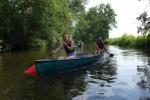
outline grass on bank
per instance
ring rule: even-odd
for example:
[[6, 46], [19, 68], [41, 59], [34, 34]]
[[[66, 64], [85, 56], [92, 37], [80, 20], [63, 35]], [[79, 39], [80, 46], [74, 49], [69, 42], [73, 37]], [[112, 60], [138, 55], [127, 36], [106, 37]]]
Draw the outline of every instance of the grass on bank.
[[132, 35], [125, 34], [121, 37], [117, 38], [112, 38], [107, 40], [107, 43], [111, 45], [117, 45], [123, 47], [128, 47], [139, 48], [143, 48], [150, 49], [150, 33], [149, 35], [145, 35], [139, 36], [136, 37]]

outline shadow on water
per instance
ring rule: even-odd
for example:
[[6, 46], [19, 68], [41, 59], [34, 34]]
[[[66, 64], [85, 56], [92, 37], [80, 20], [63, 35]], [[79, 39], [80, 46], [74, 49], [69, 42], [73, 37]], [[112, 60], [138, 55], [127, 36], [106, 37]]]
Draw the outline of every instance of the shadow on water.
[[[29, 89], [34, 90], [32, 93], [34, 93], [35, 96], [31, 95], [35, 100], [49, 100], [47, 99], [51, 98], [51, 100], [70, 100], [75, 97], [79, 95], [83, 95], [86, 90], [89, 83], [95, 83], [100, 85], [102, 87], [107, 86], [105, 87], [110, 87], [109, 84], [110, 83], [112, 83], [115, 78], [116, 77], [111, 77], [115, 75], [116, 75], [116, 71], [115, 71], [114, 67], [110, 68], [108, 68], [108, 66], [104, 64], [98, 64], [90, 66], [89, 66], [86, 68], [85, 68], [78, 70], [55, 75], [43, 78], [41, 78], [35, 79], [33, 83], [29, 85], [34, 87]], [[98, 80], [104, 80], [98, 83]], [[29, 94], [31, 93], [27, 93], [25, 94]], [[24, 88], [23, 90], [25, 90]], [[36, 88], [36, 92], [35, 90]]]
[[[109, 83], [113, 82], [113, 80], [112, 76], [116, 74], [114, 67], [110, 68], [105, 64], [99, 64], [101, 63], [90, 66], [88, 66], [85, 68], [78, 70], [55, 75], [43, 78], [35, 78], [27, 76], [21, 76], [22, 78], [18, 80], [17, 79], [13, 81], [11, 79], [11, 83], [9, 87], [7, 86], [1, 93], [0, 98], [6, 100], [4, 99], [17, 100], [50, 100], [70, 100], [75, 97], [79, 95], [81, 95], [86, 91], [88, 83], [93, 83], [98, 82], [95, 80], [103, 80]], [[105, 84], [106, 86], [108, 85], [103, 83], [105, 82], [100, 82], [99, 85], [103, 87], [104, 87]], [[3, 85], [5, 84], [0, 84]]]
[[[79, 70], [72, 71], [60, 74], [58, 74], [43, 78], [38, 78], [27, 76], [25, 76], [22, 74], [25, 69], [32, 64], [34, 60], [42, 57], [47, 55], [46, 51], [35, 51], [19, 53], [10, 54], [6, 54], [0, 55], [0, 100], [149, 100], [150, 90], [148, 89], [143, 89], [136, 83], [140, 82], [142, 74], [137, 71], [137, 65], [144, 65], [149, 63], [149, 52], [148, 54], [144, 52], [132, 49], [124, 49], [112, 46], [109, 47], [109, 52], [114, 53], [114, 57], [108, 59], [102, 63], [97, 63], [93, 65], [88, 66]], [[60, 54], [56, 55], [57, 56]]]

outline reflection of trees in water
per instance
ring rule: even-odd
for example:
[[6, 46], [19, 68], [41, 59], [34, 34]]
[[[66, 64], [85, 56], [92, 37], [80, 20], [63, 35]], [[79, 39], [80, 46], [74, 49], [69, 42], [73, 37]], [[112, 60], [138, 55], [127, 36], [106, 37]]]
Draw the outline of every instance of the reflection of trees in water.
[[116, 78], [114, 77], [116, 74], [116, 67], [115, 63], [114, 63], [108, 61], [107, 63], [103, 64], [96, 64], [96, 67], [95, 68], [90, 70], [90, 74], [92, 74], [92, 78], [103, 80], [109, 83], [114, 82], [112, 81]]
[[[150, 66], [148, 65], [143, 65], [141, 66], [137, 66], [137, 70], [139, 73], [140, 77], [141, 77], [139, 82], [136, 84], [138, 84], [140, 88], [145, 89], [147, 91], [148, 90], [149, 92], [150, 88]], [[142, 97], [141, 95], [139, 100], [150, 100], [150, 96], [146, 96], [142, 95]]]
[[66, 100], [70, 99], [69, 100], [73, 97], [78, 95], [82, 93], [82, 91], [85, 91], [86, 83], [84, 82], [84, 78], [86, 71], [84, 70], [80, 72], [70, 72], [68, 73], [55, 75], [51, 77], [45, 78], [40, 78], [40, 79], [29, 77], [21, 77], [23, 78], [18, 81], [15, 81], [10, 84], [10, 86], [6, 86], [5, 88], [1, 88], [0, 91], [1, 91], [0, 96], [0, 100]]
[[12, 99], [19, 100], [69, 100], [72, 98], [82, 94], [85, 90], [86, 92], [86, 87], [88, 83], [88, 81], [86, 81], [86, 77], [88, 74], [89, 71], [91, 76], [91, 77], [100, 80], [104, 80], [108, 82], [112, 82], [113, 80], [113, 76], [116, 75], [116, 70], [115, 65], [110, 62], [107, 62], [107, 64], [102, 64], [104, 65], [99, 64], [93, 65], [87, 68], [81, 69], [76, 71], [68, 72], [67, 73], [54, 75], [50, 77], [44, 78], [39, 79], [30, 77], [20, 77], [23, 78], [18, 80], [20, 81], [16, 81], [12, 82], [10, 87], [6, 86], [9, 88], [5, 91], [5, 99], [3, 96], [2, 98], [0, 97], [1, 100], [6, 99], [14, 100]]
[[150, 97], [146, 97], [140, 96], [139, 100], [150, 100]]
[[81, 91], [85, 91], [86, 82], [85, 84], [84, 79], [85, 71], [81, 72], [72, 72], [61, 74], [55, 75], [57, 76], [49, 77], [44, 79], [40, 79], [36, 80], [36, 87], [32, 90], [34, 90], [33, 93], [35, 93], [35, 97], [34, 95], [35, 100], [50, 100], [48, 99], [55, 100], [66, 100], [70, 99], [75, 96], [79, 95], [83, 92]]
[[145, 89], [150, 89], [150, 66], [148, 65], [144, 65], [140, 66], [137, 66], [137, 70], [140, 74], [141, 79], [140, 80], [137, 84], [142, 88]]
[[[147, 60], [147, 65], [145, 65], [137, 66], [137, 70], [139, 73], [140, 77], [141, 77], [139, 82], [137, 83], [139, 86], [140, 87], [143, 89], [148, 90], [146, 89], [150, 90], [150, 50], [141, 50], [138, 52], [142, 54], [139, 54], [143, 56], [142, 57], [143, 62]], [[142, 95], [140, 100], [146, 100], [150, 100], [150, 97], [147, 99], [147, 97], [144, 97]]]
[[142, 52], [144, 57], [147, 57], [147, 62], [150, 66], [150, 50], [143, 50]]
[[[64, 73], [64, 74], [57, 75], [54, 77], [50, 77], [41, 81], [42, 80], [38, 80], [41, 82], [36, 82], [40, 85], [36, 88], [39, 88], [41, 86], [40, 90], [39, 94], [40, 92], [39, 98], [42, 97], [43, 99], [43, 96], [48, 99], [49, 98], [51, 98], [53, 100], [63, 100], [70, 99], [78, 95], [80, 95], [84, 92], [86, 87], [88, 83], [89, 82], [85, 80], [88, 73], [89, 71], [92, 76], [92, 78], [95, 78], [99, 80], [104, 80], [110, 83], [111, 82], [113, 82], [114, 76], [115, 74], [116, 76], [116, 69], [114, 64], [109, 62], [106, 63], [108, 64], [102, 64], [104, 65], [99, 64], [93, 65], [85, 69], [81, 69], [77, 71], [73, 72]], [[43, 94], [42, 93], [43, 90]]]

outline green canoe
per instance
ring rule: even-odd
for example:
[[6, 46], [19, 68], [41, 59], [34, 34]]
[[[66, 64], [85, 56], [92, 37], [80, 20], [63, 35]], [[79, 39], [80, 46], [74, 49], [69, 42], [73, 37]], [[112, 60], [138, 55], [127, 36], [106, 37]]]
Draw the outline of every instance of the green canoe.
[[40, 60], [36, 60], [35, 62], [37, 71], [40, 76], [47, 76], [47, 75], [56, 73], [60, 72], [64, 72], [70, 70], [77, 69], [81, 67], [84, 67], [91, 64], [96, 63], [99, 59], [103, 57], [105, 53], [102, 53], [98, 55], [94, 55], [89, 53], [90, 54], [84, 54], [80, 55], [73, 59], [57, 60], [44, 59]]

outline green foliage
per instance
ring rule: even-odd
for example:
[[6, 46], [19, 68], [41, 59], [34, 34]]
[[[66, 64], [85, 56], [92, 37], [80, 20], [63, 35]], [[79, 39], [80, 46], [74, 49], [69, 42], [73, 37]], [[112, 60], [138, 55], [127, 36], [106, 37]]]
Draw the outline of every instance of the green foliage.
[[112, 27], [116, 27], [116, 22], [115, 18], [116, 14], [115, 14], [113, 9], [111, 8], [110, 4], [104, 5], [106, 4], [100, 4], [99, 6], [93, 7], [89, 9], [90, 10], [85, 13], [81, 13], [83, 14], [81, 18], [80, 16], [78, 23], [77, 21], [77, 26], [76, 26], [74, 38], [79, 39], [81, 39], [86, 42], [91, 42], [96, 40], [100, 35], [104, 37], [104, 38], [108, 38], [109, 34], [109, 30], [113, 29], [112, 28]]
[[69, 7], [73, 13], [78, 15], [82, 14], [82, 13], [85, 9], [85, 5], [87, 1], [88, 0], [69, 0]]
[[50, 26], [48, 27], [49, 37], [47, 41], [49, 46], [54, 46], [55, 44], [59, 44], [62, 39], [62, 35], [64, 32], [68, 32], [71, 35], [73, 35], [73, 28], [74, 30], [76, 25], [75, 23], [78, 19], [81, 15], [82, 17], [82, 12], [84, 12], [85, 8], [85, 6], [86, 0], [60, 0], [62, 1], [58, 0], [52, 0], [54, 1], [48, 4], [50, 4], [54, 3], [53, 7], [50, 6], [48, 12], [49, 10], [49, 14], [51, 11], [51, 16], [48, 20], [49, 23], [50, 21]]
[[148, 12], [143, 12], [143, 13], [138, 16], [140, 17], [137, 17], [137, 20], [141, 22], [141, 24], [138, 28], [138, 33], [142, 32], [140, 33], [145, 34], [150, 34], [150, 18], [147, 13]]
[[124, 34], [120, 39], [119, 41], [121, 42], [118, 42], [119, 47], [120, 46], [123, 46], [128, 47], [126, 46], [134, 47], [135, 41], [136, 40], [134, 36], [130, 35]]
[[48, 38], [47, 41], [49, 46], [52, 46], [59, 42], [61, 38], [63, 33], [66, 32], [71, 32], [72, 30], [72, 26], [71, 28], [72, 22], [71, 10], [69, 9], [68, 2], [65, 0], [49, 0], [48, 4], [47, 4], [45, 16], [46, 19], [44, 23], [46, 23], [47, 26], [46, 29], [45, 29], [48, 34]]
[[110, 5], [108, 3], [107, 5], [101, 4], [99, 6], [91, 8], [87, 13], [85, 10], [85, 5], [87, 2], [87, 0], [0, 0], [0, 33], [0, 40], [3, 40], [7, 47], [8, 48], [14, 50], [22, 49], [26, 49], [32, 47], [36, 47], [42, 45], [42, 42], [40, 45], [39, 40], [42, 40], [47, 41], [49, 46], [53, 46], [61, 41], [62, 34], [65, 32], [69, 33], [77, 39], [81, 39], [87, 42], [91, 42], [96, 40], [95, 39], [100, 35], [101, 35], [106, 38], [108, 37], [109, 29], [110, 31], [112, 27], [115, 27], [116, 22], [115, 17], [116, 15]]
[[1, 4], [0, 9], [0, 22], [1, 20], [0, 27], [0, 39], [4, 41], [6, 45], [8, 45], [13, 49], [24, 49], [28, 47], [34, 40], [34, 38], [38, 36], [39, 34], [44, 32], [44, 25], [42, 22], [45, 9], [44, 10], [45, 2], [44, 0], [7, 0], [1, 0], [0, 3]]
[[[140, 14], [137, 18], [137, 20], [141, 22], [141, 25], [138, 26], [138, 33], [142, 32], [140, 33], [144, 34], [148, 34], [149, 36], [150, 32], [150, 15], [149, 17], [148, 12], [144, 11], [144, 12]], [[148, 0], [147, 4], [148, 3], [149, 6], [150, 4], [150, 0]], [[140, 0], [138, 1], [142, 1], [144, 0]]]
[[135, 37], [135, 36], [124, 34], [122, 37], [118, 38], [108, 39], [107, 42], [112, 45], [118, 45], [123, 47], [127, 47], [140, 48], [150, 48], [150, 44], [149, 46], [150, 40], [150, 35], [144, 35]]
[[54, 44], [55, 40], [59, 40], [63, 32], [68, 31], [66, 32], [71, 32], [72, 30], [72, 26], [71, 28], [72, 22], [72, 17], [71, 10], [69, 7], [69, 1], [73, 1], [71, 0], [1, 0], [0, 3], [0, 22], [1, 20], [0, 27], [0, 40], [3, 40], [7, 46], [12, 49], [22, 49], [29, 48], [33, 43], [37, 39], [42, 39], [47, 40], [52, 42], [49, 44]]
[[146, 42], [148, 48], [150, 48], [150, 34], [148, 34], [146, 40], [147, 40], [147, 44]]

